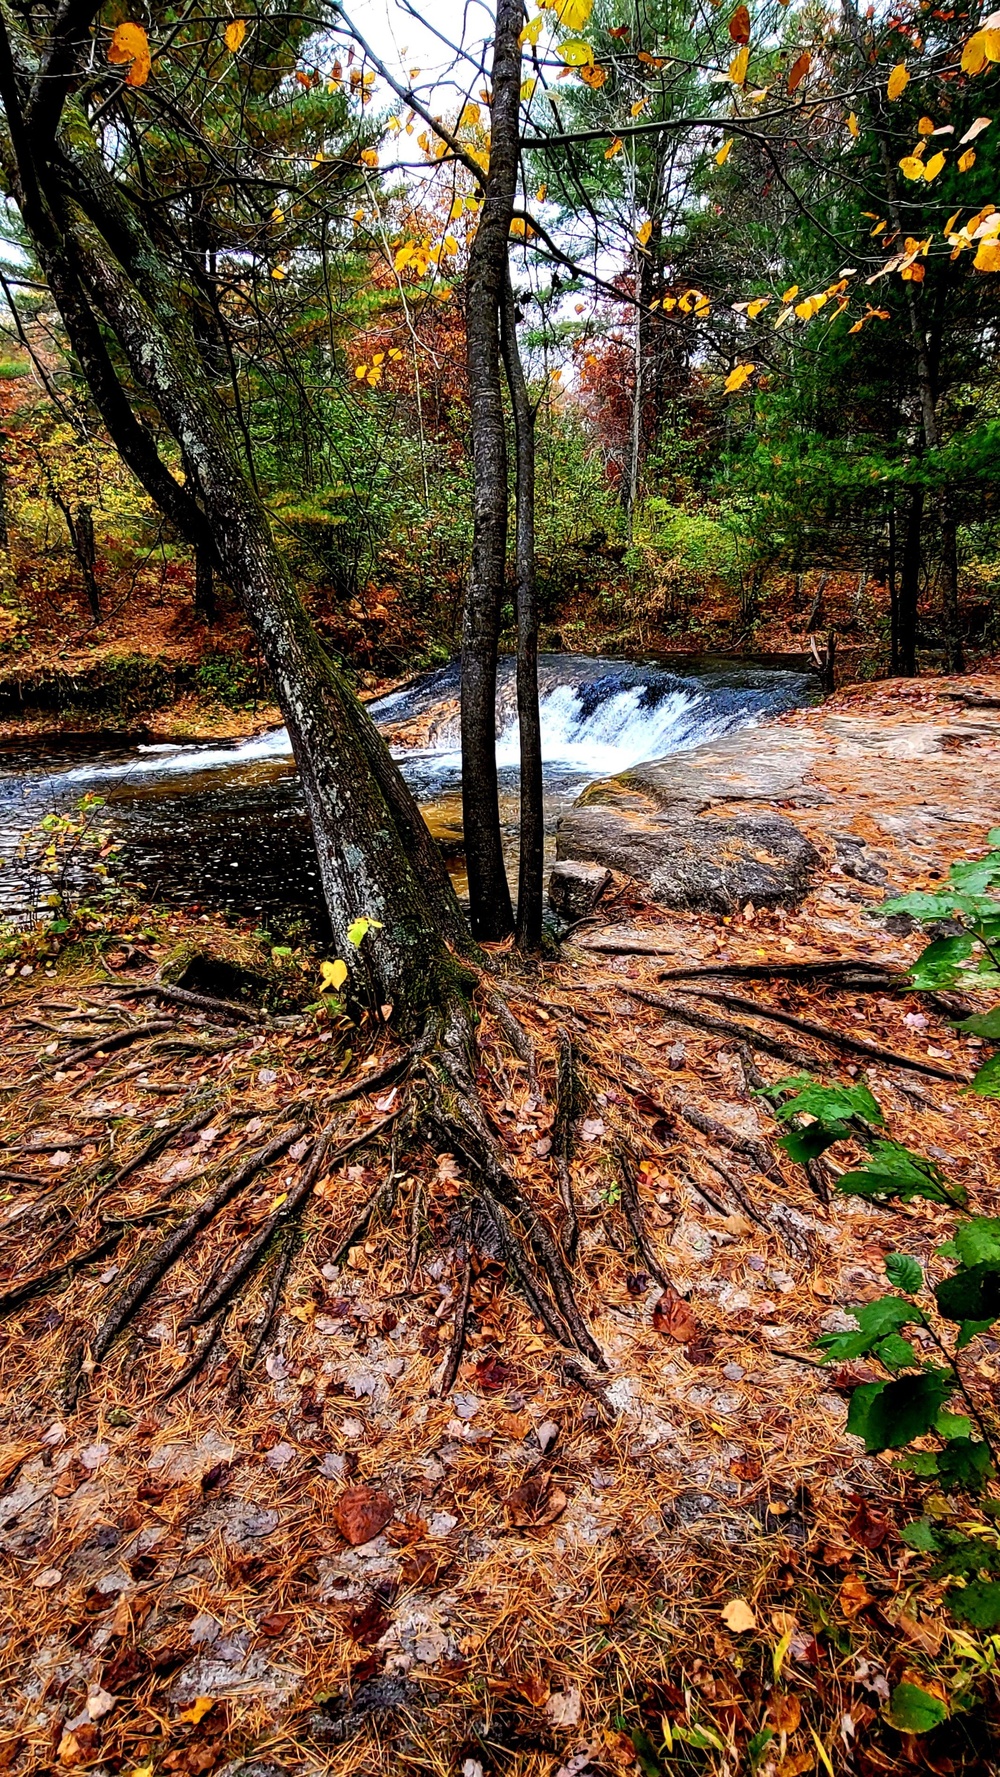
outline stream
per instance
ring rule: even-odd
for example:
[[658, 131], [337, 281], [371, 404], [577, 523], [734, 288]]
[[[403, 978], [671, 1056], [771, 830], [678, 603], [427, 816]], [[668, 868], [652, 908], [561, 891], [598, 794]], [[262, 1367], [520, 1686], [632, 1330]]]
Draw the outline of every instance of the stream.
[[[20, 923], [36, 915], [40, 884], [20, 853], [24, 839], [48, 813], [70, 811], [88, 791], [106, 799], [95, 820], [124, 843], [115, 871], [145, 899], [197, 911], [225, 911], [282, 934], [298, 919], [321, 937], [325, 920], [317, 863], [286, 731], [275, 728], [251, 739], [228, 743], [162, 743], [112, 747], [96, 743], [20, 742], [7, 745], [0, 781], [0, 916]], [[544, 655], [539, 659], [546, 825], [550, 852], [557, 821], [588, 783], [765, 719], [811, 699], [816, 681], [805, 672], [712, 660], [684, 663], [683, 673], [666, 665], [570, 655]], [[463, 891], [457, 663], [453, 663], [369, 705], [449, 862], [459, 892]], [[516, 878], [519, 757], [512, 660], [501, 662], [497, 701], [497, 753], [507, 868]], [[83, 859], [76, 868], [76, 887], [87, 885]]]

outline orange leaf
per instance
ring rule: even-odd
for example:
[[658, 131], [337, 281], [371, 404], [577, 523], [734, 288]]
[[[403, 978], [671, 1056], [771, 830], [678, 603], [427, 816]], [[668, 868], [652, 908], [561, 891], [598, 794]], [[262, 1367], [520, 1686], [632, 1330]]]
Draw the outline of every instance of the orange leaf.
[[129, 65], [125, 83], [136, 87], [146, 84], [151, 70], [151, 58], [148, 38], [143, 26], [126, 21], [116, 27], [108, 52], [108, 60], [115, 65]]
[[792, 66], [789, 72], [787, 84], [787, 89], [790, 94], [794, 93], [810, 71], [811, 65], [811, 55], [809, 51], [803, 51]]
[[905, 64], [899, 62], [892, 70], [888, 78], [886, 91], [888, 100], [893, 101], [899, 98], [909, 82], [910, 76]]
[[231, 21], [226, 27], [224, 33], [224, 40], [226, 45], [233, 54], [237, 53], [246, 37], [247, 25], [245, 19], [239, 18]]

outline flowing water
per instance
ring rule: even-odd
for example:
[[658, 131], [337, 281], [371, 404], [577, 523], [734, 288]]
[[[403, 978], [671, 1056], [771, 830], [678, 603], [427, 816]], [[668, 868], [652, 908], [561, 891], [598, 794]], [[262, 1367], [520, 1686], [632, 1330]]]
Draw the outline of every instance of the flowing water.
[[[96, 819], [123, 842], [118, 871], [149, 900], [205, 910], [224, 909], [280, 931], [298, 916], [320, 933], [324, 923], [318, 870], [287, 735], [279, 728], [243, 742], [139, 745], [124, 748], [21, 744], [7, 751], [0, 786], [0, 914], [24, 920], [37, 906], [39, 884], [20, 856], [25, 838], [49, 812], [69, 812], [88, 791], [106, 799]], [[808, 699], [814, 683], [805, 673], [711, 662], [681, 675], [663, 665], [549, 654], [539, 661], [547, 833], [588, 782], [762, 720]], [[457, 666], [453, 664], [369, 705], [444, 850], [462, 890]], [[497, 753], [507, 860], [516, 871], [518, 747], [512, 661], [501, 666], [497, 705]]]

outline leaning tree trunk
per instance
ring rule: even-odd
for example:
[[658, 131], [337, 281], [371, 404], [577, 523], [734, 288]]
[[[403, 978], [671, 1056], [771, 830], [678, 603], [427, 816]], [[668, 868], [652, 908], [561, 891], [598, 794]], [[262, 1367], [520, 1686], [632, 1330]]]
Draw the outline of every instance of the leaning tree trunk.
[[[47, 155], [35, 157], [45, 132], [26, 129], [24, 81], [17, 76], [6, 31], [0, 27], [0, 89], [9, 135], [0, 139], [0, 158], [75, 352], [112, 439], [153, 499], [176, 521], [190, 544], [210, 549], [216, 569], [237, 594], [270, 671], [290, 734], [312, 824], [335, 951], [346, 962], [356, 999], [415, 1013], [453, 998], [459, 970], [453, 952], [470, 950], [470, 941], [444, 865], [414, 802], [376, 729], [321, 646], [299, 599], [200, 365], [192, 338], [171, 297], [169, 278], [145, 230], [102, 164], [90, 127], [79, 112], [69, 112]], [[101, 324], [113, 334], [133, 379], [175, 440], [194, 480], [193, 494], [174, 480], [140, 421], [107, 351]], [[361, 917], [373, 923], [362, 947], [351, 943], [350, 928]]]
[[520, 836], [516, 939], [521, 950], [537, 949], [541, 941], [543, 906], [543, 859], [544, 843], [543, 770], [537, 665], [538, 645], [538, 613], [535, 562], [535, 414], [528, 392], [516, 335], [516, 311], [508, 270], [501, 329], [504, 361], [514, 421], [516, 458], [517, 693], [520, 749]]
[[518, 121], [521, 59], [518, 40], [524, 17], [523, 0], [497, 0], [492, 79], [490, 160], [479, 223], [469, 258], [466, 307], [467, 351], [474, 487], [474, 520], [472, 560], [464, 607], [462, 645], [462, 717], [463, 825], [473, 933], [487, 939], [502, 939], [512, 930], [514, 918], [502, 851], [496, 760], [496, 670], [506, 557], [508, 490], [507, 444], [501, 381], [500, 319], [507, 275], [508, 244], [518, 169]]

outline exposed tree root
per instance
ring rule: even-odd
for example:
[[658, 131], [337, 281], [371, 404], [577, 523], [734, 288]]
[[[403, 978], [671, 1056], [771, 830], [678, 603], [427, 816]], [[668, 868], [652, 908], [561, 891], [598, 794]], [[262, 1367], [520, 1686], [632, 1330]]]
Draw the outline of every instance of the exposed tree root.
[[445, 1358], [441, 1379], [436, 1392], [442, 1397], [450, 1392], [457, 1376], [465, 1342], [472, 1284], [472, 1266], [471, 1251], [467, 1240], [465, 1247], [463, 1266], [454, 1319], [454, 1330]]
[[567, 1030], [561, 1026], [556, 1033], [558, 1059], [555, 1112], [550, 1134], [552, 1157], [566, 1214], [561, 1237], [568, 1264], [574, 1264], [579, 1238], [579, 1222], [572, 1182], [573, 1135], [577, 1109], [578, 1086], [572, 1041]]
[[802, 981], [824, 980], [828, 985], [856, 987], [856, 981], [840, 979], [856, 974], [871, 979], [871, 985], [881, 987], [904, 983], [909, 979], [905, 970], [891, 969], [867, 959], [817, 959], [790, 962], [777, 960], [771, 962], [706, 964], [659, 972], [659, 981], [679, 981], [704, 977], [724, 977], [744, 979]]
[[[824, 1208], [829, 1208], [832, 1194], [827, 1169], [821, 1157], [806, 1161], [806, 1173], [811, 1190]], [[760, 1103], [773, 1116], [773, 1107], [766, 1093], [769, 1084], [757, 1068], [748, 1049], [744, 1047], [740, 1051], [740, 1059], [747, 1087], [760, 1094]], [[800, 1126], [800, 1119], [793, 1119], [793, 1126]]]
[[619, 990], [634, 999], [663, 1011], [676, 1021], [750, 1046], [754, 1049], [790, 1063], [799, 1070], [808, 1071], [815, 1066], [815, 1058], [809, 1051], [758, 1031], [752, 1026], [703, 1013], [678, 998], [629, 985], [616, 983]]
[[670, 1281], [657, 1259], [649, 1239], [639, 1197], [635, 1159], [624, 1142], [620, 1141], [615, 1146], [615, 1157], [621, 1181], [621, 1199], [622, 1209], [640, 1259], [648, 1271], [664, 1289], [668, 1288]]
[[325, 1106], [342, 1105], [402, 1080], [410, 1069], [415, 1053], [411, 1050], [376, 1072], [361, 1077], [348, 1086], [328, 1096], [324, 1101]]
[[231, 1022], [241, 1022], [265, 1025], [271, 1023], [267, 1015], [258, 1008], [245, 1006], [165, 983], [138, 983], [131, 985], [115, 982], [106, 985], [117, 987], [125, 998], [138, 997], [151, 997], [198, 1012], [223, 1014]]
[[[601, 1369], [605, 1366], [603, 1357], [579, 1309], [565, 1258], [545, 1222], [525, 1199], [515, 1178], [506, 1168], [482, 1112], [469, 1059], [472, 1030], [464, 1007], [454, 1004], [438, 1028], [438, 1039], [424, 1060], [430, 1091], [421, 1119], [440, 1145], [461, 1157], [477, 1190], [477, 1208], [490, 1230], [497, 1254], [513, 1272], [533, 1313], [559, 1342], [572, 1344]], [[529, 1247], [541, 1269], [541, 1276], [529, 1256]]]
[[529, 1082], [534, 1090], [537, 1086], [537, 1058], [534, 1044], [522, 1025], [515, 1019], [498, 991], [492, 989], [487, 992], [487, 1001], [500, 1027], [518, 1058], [524, 1062], [527, 1069]]
[[[345, 1261], [350, 1251], [363, 1240], [377, 1215], [388, 1216], [393, 1209], [398, 1191], [398, 1177], [392, 1165], [388, 1174], [375, 1189], [364, 1208], [332, 1256], [331, 1262], [339, 1266]], [[379, 1124], [351, 1143], [336, 1158], [341, 1158], [365, 1144], [392, 1125], [401, 1113], [397, 1110], [389, 1115]]]
[[929, 1061], [909, 1057], [858, 1038], [854, 1038], [795, 1015], [757, 1003], [741, 996], [700, 988], [688, 990], [710, 1001], [738, 1011], [743, 1011], [765, 1020], [781, 1024], [833, 1047], [890, 1065], [902, 1068], [955, 1084], [968, 1084], [968, 1077]]
[[205, 1339], [178, 1375], [164, 1392], [161, 1399], [169, 1399], [178, 1393], [199, 1375], [218, 1345], [224, 1329], [228, 1310], [223, 1310]]
[[148, 1261], [144, 1264], [112, 1307], [95, 1336], [92, 1347], [93, 1360], [100, 1363], [112, 1344], [153, 1290], [194, 1239], [235, 1196], [259, 1173], [283, 1155], [305, 1131], [306, 1125], [300, 1121], [249, 1157], [226, 1176], [217, 1188], [165, 1237]]
[[174, 1120], [167, 1128], [157, 1131], [146, 1144], [101, 1185], [99, 1194], [102, 1198], [116, 1189], [131, 1175], [157, 1158], [171, 1144], [189, 1134], [194, 1135], [211, 1121], [216, 1104], [214, 1099], [189, 1119], [184, 1115]]
[[125, 1030], [100, 1038], [54, 1063], [46, 1072], [67, 1070], [99, 1054], [109, 1054], [131, 1044], [176, 1029], [173, 1019], [147, 1021]]

